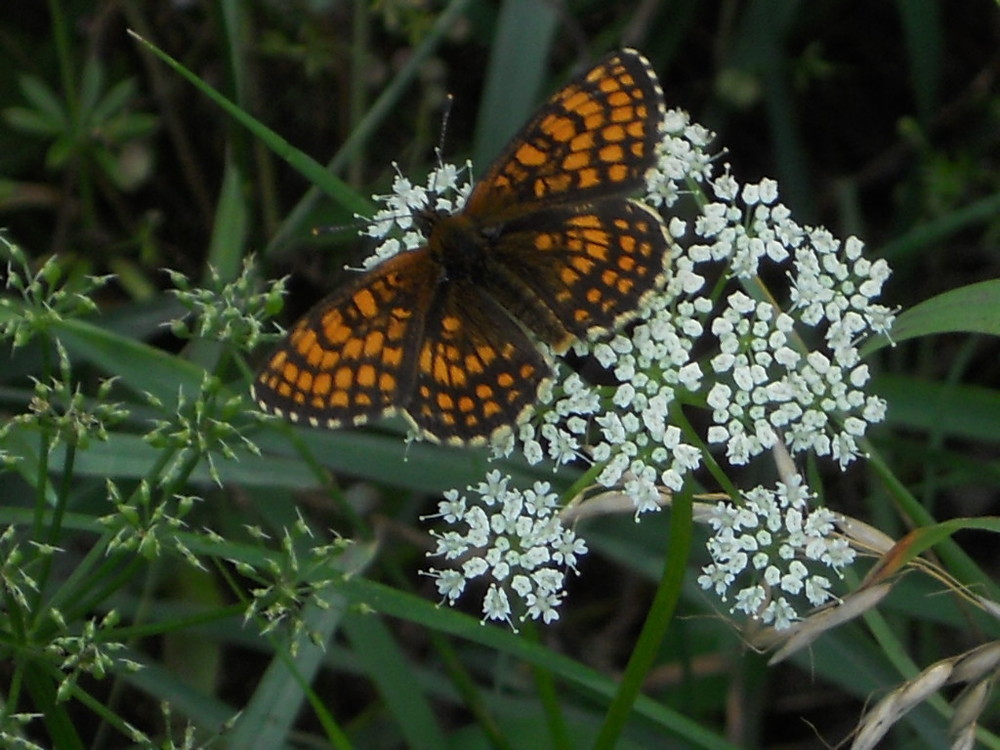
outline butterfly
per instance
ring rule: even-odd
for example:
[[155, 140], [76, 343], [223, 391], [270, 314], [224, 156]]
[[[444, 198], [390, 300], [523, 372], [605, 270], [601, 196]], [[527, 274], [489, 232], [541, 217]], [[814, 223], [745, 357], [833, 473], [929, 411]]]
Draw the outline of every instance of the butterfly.
[[654, 164], [666, 117], [662, 91], [649, 62], [637, 51], [626, 49], [609, 55], [550, 97], [512, 139], [474, 187], [462, 208], [453, 213], [429, 210], [419, 218], [427, 244], [392, 257], [340, 287], [297, 321], [255, 378], [252, 392], [262, 410], [314, 426], [337, 427], [400, 412], [428, 439], [454, 444], [480, 444], [512, 429], [528, 416], [553, 368], [538, 341], [563, 354], [576, 340], [606, 334], [634, 318], [645, 299], [663, 285], [668, 235], [658, 214], [628, 196], [643, 187], [646, 173]]

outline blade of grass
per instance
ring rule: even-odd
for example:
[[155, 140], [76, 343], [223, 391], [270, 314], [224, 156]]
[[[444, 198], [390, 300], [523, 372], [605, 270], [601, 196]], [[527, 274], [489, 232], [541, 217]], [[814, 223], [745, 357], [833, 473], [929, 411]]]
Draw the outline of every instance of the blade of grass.
[[233, 102], [212, 88], [182, 65], [150, 42], [131, 31], [127, 32], [153, 54], [187, 80], [268, 146], [272, 151], [287, 162], [310, 182], [325, 192], [335, 201], [349, 210], [361, 212], [369, 209], [370, 203], [359, 196], [355, 190], [329, 172], [320, 164], [243, 110]]
[[[441, 13], [392, 81], [387, 85], [360, 122], [327, 165], [329, 172], [338, 173], [345, 167], [353, 156], [374, 134], [378, 127], [396, 105], [419, 72], [422, 64], [437, 48], [458, 20], [462, 18], [472, 0], [451, 0], [447, 8]], [[264, 250], [264, 255], [269, 256], [284, 246], [298, 233], [320, 197], [318, 188], [312, 186], [289, 213]], [[365, 216], [371, 214], [371, 206], [366, 201], [363, 207], [350, 209]]]
[[398, 728], [407, 747], [417, 750], [436, 750], [447, 745], [446, 737], [436, 719], [426, 695], [413, 680], [410, 660], [398, 645], [390, 632], [378, 617], [367, 614], [349, 614], [343, 621], [344, 632], [350, 643], [353, 651], [363, 666], [365, 672], [374, 682], [386, 705], [387, 712], [395, 718], [393, 725]]
[[536, 106], [556, 25], [556, 6], [534, 0], [505, 0], [501, 6], [487, 68], [484, 88], [478, 114], [472, 162], [482, 168], [492, 160], [503, 145], [527, 119]]

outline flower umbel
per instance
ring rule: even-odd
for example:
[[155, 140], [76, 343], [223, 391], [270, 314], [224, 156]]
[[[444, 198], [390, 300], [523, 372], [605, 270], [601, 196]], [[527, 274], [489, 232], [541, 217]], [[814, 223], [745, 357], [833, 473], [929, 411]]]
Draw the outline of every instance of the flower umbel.
[[488, 583], [482, 606], [483, 620], [500, 620], [514, 626], [514, 618], [540, 620], [549, 623], [558, 619], [558, 608], [565, 595], [564, 586], [567, 569], [576, 570], [576, 561], [587, 552], [586, 543], [570, 529], [563, 527], [558, 517], [558, 494], [551, 492], [548, 482], [536, 482], [530, 490], [521, 491], [510, 487], [510, 477], [493, 470], [479, 486], [466, 488], [480, 497], [474, 501], [454, 490], [446, 492], [438, 513], [425, 518], [440, 518], [463, 531], [430, 532], [437, 538], [437, 549], [430, 554], [458, 564], [458, 568], [428, 570], [444, 600], [453, 603], [461, 596], [469, 582], [481, 578]]
[[[776, 181], [740, 184], [709, 150], [715, 135], [678, 111], [668, 112], [657, 166], [647, 173], [645, 201], [665, 212], [693, 193], [697, 212], [690, 222], [665, 214], [670, 239], [664, 287], [645, 301], [634, 323], [611, 335], [576, 342], [575, 353], [605, 372], [587, 378], [556, 360], [555, 378], [541, 389], [535, 414], [491, 446], [495, 457], [521, 452], [529, 463], [573, 464], [583, 467], [594, 484], [630, 497], [637, 515], [660, 508], [705, 463], [705, 451], [720, 447], [719, 468], [744, 466], [776, 447], [833, 459], [841, 470], [861, 455], [860, 442], [870, 425], [885, 418], [885, 401], [866, 392], [871, 373], [860, 357], [860, 345], [869, 335], [889, 333], [893, 312], [875, 301], [890, 273], [886, 262], [865, 259], [859, 239], [837, 240], [825, 229], [799, 226], [780, 199]], [[827, 511], [808, 509], [809, 492], [797, 478], [773, 488], [757, 487], [718, 509], [712, 523], [716, 533], [709, 546], [713, 562], [705, 568], [701, 583], [723, 597], [735, 595], [733, 608], [780, 628], [797, 618], [798, 597], [816, 607], [831, 597], [828, 570], [838, 571], [853, 560], [853, 551], [835, 535]], [[455, 489], [445, 495], [437, 516], [455, 528], [437, 533], [437, 556], [462, 561], [460, 570], [431, 570], [443, 598], [454, 603], [474, 577], [489, 576], [483, 618], [512, 622], [516, 612], [549, 622], [564, 597], [562, 576], [541, 579], [538, 567], [556, 559], [559, 544], [579, 542], [574, 535], [561, 537], [555, 516], [525, 512], [527, 496], [546, 496], [548, 509], [558, 502], [547, 486], [521, 492], [493, 471], [474, 491], [482, 499], [474, 503]], [[399, 176], [367, 234], [385, 239], [372, 262], [423, 243], [422, 222], [430, 212], [460, 209], [471, 186], [458, 180], [463, 170], [442, 166], [420, 187]], [[786, 282], [773, 290], [760, 281], [761, 275]], [[445, 188], [455, 190], [455, 200], [442, 198]], [[694, 411], [706, 412], [700, 421], [687, 418]], [[690, 424], [705, 424], [701, 434]]]
[[713, 591], [725, 602], [735, 590], [735, 601], [730, 611], [740, 611], [780, 630], [788, 627], [799, 616], [794, 601], [805, 599], [810, 607], [820, 607], [832, 597], [831, 582], [824, 573], [832, 572], [840, 577], [843, 568], [854, 561], [855, 552], [846, 539], [834, 533], [834, 513], [825, 507], [809, 508], [809, 500], [815, 497], [797, 474], [786, 483], [778, 482], [774, 490], [757, 487], [743, 494], [739, 503], [718, 502], [709, 521], [714, 533], [707, 543], [712, 562], [704, 567], [698, 582], [704, 589]]

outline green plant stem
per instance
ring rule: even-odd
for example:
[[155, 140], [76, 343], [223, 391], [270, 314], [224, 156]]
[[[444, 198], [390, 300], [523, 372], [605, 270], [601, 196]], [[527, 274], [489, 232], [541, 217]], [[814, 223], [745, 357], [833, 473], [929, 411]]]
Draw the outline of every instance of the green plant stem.
[[[67, 444], [64, 457], [62, 479], [57, 495], [46, 541], [50, 546], [55, 547], [58, 542], [72, 485], [77, 447], [76, 442], [72, 441]], [[37, 580], [38, 584], [35, 604], [33, 608], [32, 625], [38, 624], [44, 610], [40, 605], [48, 583], [53, 561], [53, 554], [45, 553]]]
[[[557, 750], [569, 750], [573, 747], [560, 703], [553, 673], [549, 670], [533, 664], [532, 673], [536, 689], [541, 700], [544, 715], [548, 724], [551, 746]], [[524, 626], [525, 633], [535, 642], [539, 644], [538, 629], [533, 621], [525, 621]]]
[[667, 551], [662, 577], [649, 613], [621, 680], [618, 690], [608, 710], [603, 724], [593, 746], [595, 750], [610, 750], [615, 747], [641, 690], [644, 679], [653, 664], [680, 597], [693, 533], [692, 504], [692, 491], [687, 486], [680, 492], [675, 494], [671, 508], [671, 520]]

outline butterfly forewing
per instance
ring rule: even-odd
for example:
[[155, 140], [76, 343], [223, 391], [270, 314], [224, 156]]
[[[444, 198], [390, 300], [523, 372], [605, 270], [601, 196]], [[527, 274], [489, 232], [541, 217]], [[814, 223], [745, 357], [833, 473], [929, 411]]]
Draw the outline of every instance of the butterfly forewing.
[[287, 337], [257, 376], [254, 389], [256, 399], [266, 411], [315, 425], [331, 427], [360, 423], [391, 412], [405, 402], [413, 388], [415, 374], [413, 363], [423, 335], [426, 313], [436, 292], [441, 270], [424, 249], [397, 255], [329, 296], [293, 326]]
[[582, 202], [598, 196], [627, 193], [642, 186], [645, 173], [655, 162], [656, 143], [660, 140], [665, 107], [661, 88], [647, 60], [634, 50], [624, 50], [607, 57], [584, 75], [575, 79], [549, 99], [532, 119], [511, 141], [470, 195], [465, 211], [473, 214], [498, 215], [531, 209], [538, 202]]

